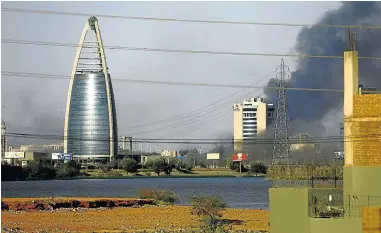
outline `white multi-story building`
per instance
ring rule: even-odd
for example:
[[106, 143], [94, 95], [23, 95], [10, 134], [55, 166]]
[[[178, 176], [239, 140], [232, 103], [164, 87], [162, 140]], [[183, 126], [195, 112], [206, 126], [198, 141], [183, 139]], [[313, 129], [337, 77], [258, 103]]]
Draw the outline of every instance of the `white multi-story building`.
[[251, 140], [256, 138], [257, 134], [265, 132], [268, 125], [273, 121], [275, 114], [275, 108], [273, 104], [269, 104], [265, 103], [263, 98], [257, 97], [259, 98], [250, 98], [249, 100], [245, 100], [242, 104], [233, 104], [234, 120], [234, 150], [240, 152], [242, 149], [242, 144], [247, 140]]

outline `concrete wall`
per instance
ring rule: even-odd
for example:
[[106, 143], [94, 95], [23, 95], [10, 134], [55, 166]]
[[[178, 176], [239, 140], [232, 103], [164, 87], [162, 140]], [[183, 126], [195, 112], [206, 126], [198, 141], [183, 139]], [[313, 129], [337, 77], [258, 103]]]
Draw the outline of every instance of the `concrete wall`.
[[353, 114], [352, 118], [348, 119], [352, 124], [351, 127], [353, 146], [353, 166], [381, 166], [381, 137], [380, 139], [381, 131], [381, 94], [369, 94], [367, 95], [361, 95], [353, 97], [354, 105]]
[[308, 213], [310, 212], [309, 201], [313, 195], [322, 196], [326, 196], [331, 195], [335, 197], [342, 197], [343, 190], [339, 189], [309, 188], [272, 188], [269, 190], [270, 196], [270, 233], [362, 233], [362, 225], [360, 216], [356, 216], [356, 218], [346, 216], [334, 218], [314, 218]]
[[361, 167], [355, 166], [357, 167], [344, 167], [344, 195], [349, 195], [347, 194], [356, 195], [379, 196], [381, 196], [381, 167]]
[[[358, 84], [359, 86], [358, 77], [358, 55], [357, 51], [346, 51], [344, 54], [344, 110], [343, 108], [344, 116], [344, 138], [350, 138], [352, 134], [351, 130], [352, 128], [352, 122], [348, 121], [348, 118], [351, 118], [353, 113], [353, 102], [354, 96], [358, 95]], [[352, 141], [348, 140], [344, 144], [345, 160], [345, 165], [349, 166], [353, 165], [353, 145]]]
[[310, 229], [307, 233], [361, 233], [361, 219], [334, 219], [314, 218], [310, 218], [309, 221]]
[[270, 223], [270, 233], [309, 233], [308, 203], [308, 189], [304, 188], [269, 188], [270, 213], [269, 217]]

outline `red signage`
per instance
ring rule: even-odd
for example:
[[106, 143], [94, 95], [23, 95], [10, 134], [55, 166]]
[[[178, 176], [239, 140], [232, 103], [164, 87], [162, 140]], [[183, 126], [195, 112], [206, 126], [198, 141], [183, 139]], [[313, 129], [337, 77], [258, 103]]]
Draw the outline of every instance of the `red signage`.
[[233, 154], [232, 157], [232, 161], [246, 161], [248, 157], [247, 154], [237, 153], [239, 154]]

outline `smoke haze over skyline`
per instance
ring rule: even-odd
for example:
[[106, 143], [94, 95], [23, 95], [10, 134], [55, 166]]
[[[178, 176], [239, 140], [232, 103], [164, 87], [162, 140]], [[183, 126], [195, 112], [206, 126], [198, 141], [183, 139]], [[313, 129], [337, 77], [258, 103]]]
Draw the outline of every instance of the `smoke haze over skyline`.
[[[105, 45], [113, 45], [178, 49], [273, 53], [298, 53], [316, 55], [342, 55], [344, 48], [344, 29], [309, 27], [267, 27], [236, 25], [196, 24], [108, 19], [100, 17], [99, 21]], [[189, 87], [135, 84], [120, 82], [113, 82], [117, 111], [119, 135], [137, 135], [141, 138], [161, 138], [164, 134], [177, 138], [230, 138], [232, 134], [233, 120], [232, 104], [254, 96], [266, 94], [271, 104], [276, 102], [276, 92], [265, 89], [247, 90], [222, 101], [220, 105], [213, 105], [213, 111], [206, 108], [177, 119], [163, 123], [134, 128], [132, 127], [186, 113], [220, 100], [240, 91], [235, 89], [208, 87]], [[380, 2], [279, 2], [277, 8], [273, 8], [272, 3], [258, 2], [143, 2], [97, 3], [66, 2], [52, 3], [6, 2], [3, 7], [77, 12], [82, 7], [86, 7], [86, 12], [97, 14], [128, 15], [137, 16], [194, 19], [270, 22], [381, 25]], [[272, 85], [275, 68], [280, 62], [280, 57], [236, 56], [143, 52], [116, 50], [105, 50], [111, 79], [130, 79], [251, 85]], [[2, 114], [2, 118], [9, 124], [7, 132], [18, 132], [48, 134], [63, 134], [64, 118], [68, 81], [64, 80], [7, 77], [2, 75]], [[87, 17], [78, 17], [2, 12], [2, 39], [12, 39], [77, 43]], [[305, 132], [315, 135], [338, 135], [342, 98], [342, 94], [293, 91], [288, 93], [290, 117], [293, 121], [292, 134]], [[8, 71], [46, 73], [70, 75], [76, 48], [16, 45], [2, 43], [2, 69]], [[312, 59], [296, 60], [285, 58], [286, 63], [291, 69], [291, 86], [298, 87], [343, 89], [343, 67], [341, 59]], [[381, 56], [380, 40], [381, 30], [359, 30], [359, 56]], [[377, 78], [377, 71], [381, 66], [380, 61], [364, 61], [360, 62], [360, 83], [381, 88], [381, 79]], [[11, 143], [50, 143], [50, 140], [9, 139]], [[163, 127], [168, 129], [158, 132], [154, 131]], [[175, 145], [157, 145], [161, 147], [172, 147]]]

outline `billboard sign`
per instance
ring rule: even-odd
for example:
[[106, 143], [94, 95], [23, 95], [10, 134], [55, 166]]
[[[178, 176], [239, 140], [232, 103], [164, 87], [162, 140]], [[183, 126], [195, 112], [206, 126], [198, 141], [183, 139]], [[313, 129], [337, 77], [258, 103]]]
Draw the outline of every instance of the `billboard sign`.
[[64, 161], [68, 161], [72, 160], [72, 154], [64, 153], [63, 158]]
[[65, 160], [67, 161], [72, 160], [72, 154], [64, 153], [52, 153], [52, 160]]
[[52, 153], [52, 160], [62, 160], [63, 156], [63, 153]]
[[207, 160], [219, 160], [220, 158], [220, 154], [218, 153], [208, 153], [207, 156]]
[[232, 161], [247, 161], [248, 157], [247, 154], [237, 153], [239, 154], [233, 154], [232, 157]]
[[6, 152], [5, 154], [5, 158], [10, 159], [14, 159], [25, 158], [25, 152]]

